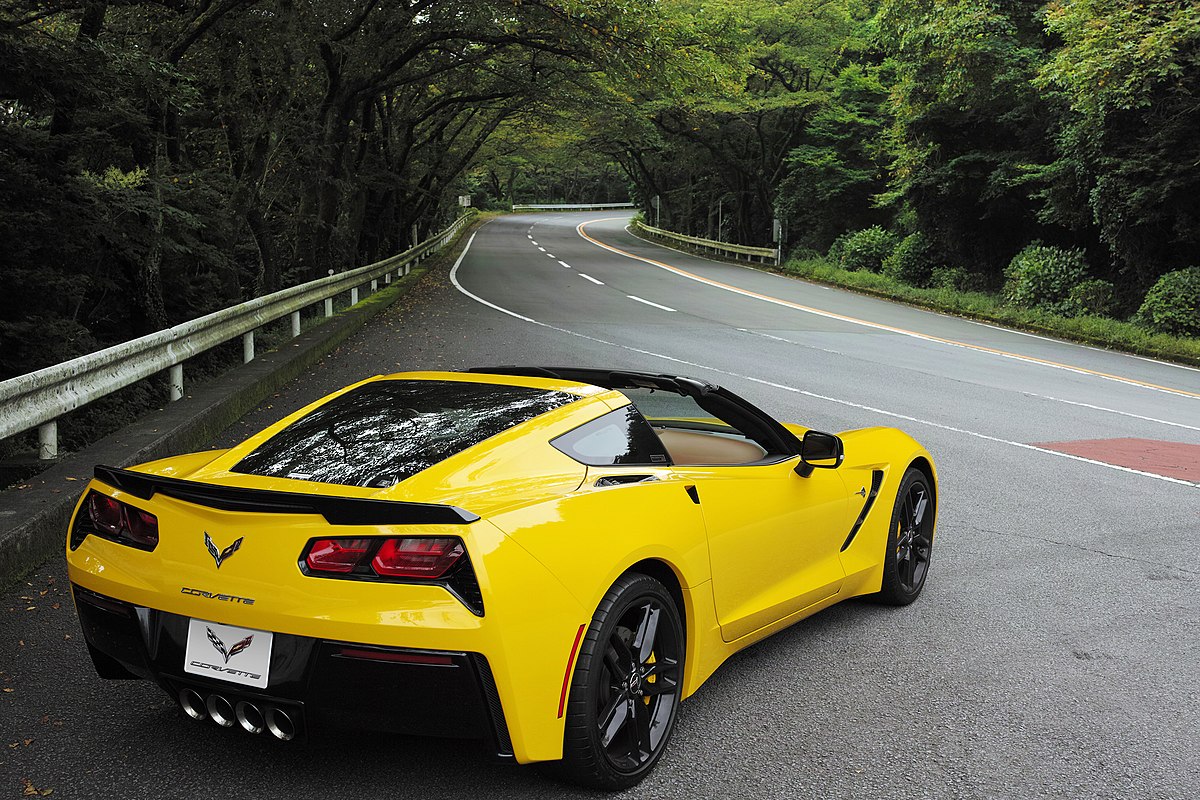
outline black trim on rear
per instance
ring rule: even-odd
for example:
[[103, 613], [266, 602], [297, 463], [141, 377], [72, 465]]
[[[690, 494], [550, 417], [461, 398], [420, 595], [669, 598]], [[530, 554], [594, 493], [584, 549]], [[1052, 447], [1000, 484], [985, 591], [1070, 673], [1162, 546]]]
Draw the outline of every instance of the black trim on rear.
[[254, 513], [305, 514], [320, 514], [332, 525], [400, 525], [467, 524], [479, 520], [479, 516], [455, 506], [359, 498], [337, 497], [217, 485], [166, 477], [105, 466], [97, 465], [94, 472], [97, 479], [116, 488], [147, 500], [159, 493], [186, 502], [222, 510]]
[[[513, 746], [488, 658], [478, 652], [419, 649], [306, 637], [274, 632], [268, 687], [255, 688], [183, 671], [190, 618], [131, 604], [72, 585], [84, 637], [99, 674], [106, 678], [143, 678], [157, 683], [176, 701], [182, 689], [191, 689], [205, 696], [216, 693], [234, 704], [241, 700], [286, 709], [296, 726], [296, 739], [336, 730], [379, 731], [405, 734], [477, 738], [487, 742], [490, 752], [503, 759], [512, 759]], [[408, 662], [386, 656], [407, 654], [439, 658], [437, 663]], [[234, 735], [246, 735], [236, 724], [231, 728]], [[351, 657], [343, 653], [347, 648], [362, 652]]]
[[884, 472], [881, 470], [873, 470], [871, 490], [859, 515], [840, 550], [844, 551], [849, 547], [868, 515], [875, 501], [882, 483]]

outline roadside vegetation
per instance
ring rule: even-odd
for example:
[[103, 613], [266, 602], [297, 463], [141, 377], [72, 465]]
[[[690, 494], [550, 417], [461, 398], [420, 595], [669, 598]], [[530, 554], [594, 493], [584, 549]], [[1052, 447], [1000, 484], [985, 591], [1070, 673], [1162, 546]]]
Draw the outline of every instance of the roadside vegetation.
[[[721, 1], [664, 4], [705, 15], [709, 32], [738, 58], [710, 63], [712, 81], [684, 94], [651, 82], [630, 96], [617, 87], [576, 113], [587, 151], [607, 154], [624, 169], [647, 222], [684, 234], [748, 245], [771, 245], [777, 222], [790, 272], [934, 307], [1113, 347], [1195, 363], [1200, 332], [1200, 21], [1200, 5], [1184, 0], [1051, 0], [880, 0], [876, 3], [841, 0]], [[547, 147], [538, 152], [539, 169], [572, 170], [574, 149]]]
[[757, 246], [770, 245], [778, 219], [783, 249], [804, 269], [845, 269], [844, 282], [888, 284], [912, 296], [958, 292], [964, 305], [991, 302], [998, 319], [1054, 320], [1058, 330], [1108, 329], [1125, 346], [1168, 353], [1161, 337], [1200, 337], [1200, 5], [1184, 0], [638, 0], [296, 1], [12, 0], [0, 8], [0, 252], [0, 379], [17, 375], [293, 284], [392, 255], [456, 216], [463, 194], [479, 209], [507, 209], [512, 202], [636, 202], [649, 222], [681, 233]]
[[[782, 267], [783, 272], [814, 281], [904, 302], [921, 307], [1108, 348], [1200, 366], [1200, 339], [1193, 335], [1174, 335], [1155, 331], [1152, 326], [1136, 321], [1118, 320], [1104, 314], [1093, 305], [1091, 311], [1077, 306], [1063, 311], [1050, 308], [1012, 304], [1001, 294], [978, 289], [958, 288], [957, 283], [968, 274], [950, 269], [935, 269], [931, 280], [923, 285], [917, 285], [887, 272], [853, 271], [822, 257], [790, 259]], [[1085, 300], [1107, 302], [1112, 289], [1084, 281], [1075, 295]], [[1193, 325], [1198, 317], [1194, 311], [1190, 320]], [[1169, 303], [1171, 310], [1178, 307], [1176, 303]]]

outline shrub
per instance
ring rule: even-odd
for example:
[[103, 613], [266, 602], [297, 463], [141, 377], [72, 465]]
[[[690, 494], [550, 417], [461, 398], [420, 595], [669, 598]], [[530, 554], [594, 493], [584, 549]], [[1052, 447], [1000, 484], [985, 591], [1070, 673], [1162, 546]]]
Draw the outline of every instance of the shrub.
[[882, 262], [882, 271], [891, 277], [913, 286], [922, 287], [929, 285], [935, 265], [931, 255], [931, 249], [928, 242], [919, 231], [904, 238]]
[[928, 284], [930, 288], [961, 289], [966, 281], [966, 272], [962, 267], [941, 266], [932, 268]]
[[1082, 316], [1086, 315], [1108, 317], [1113, 315], [1114, 308], [1115, 286], [1110, 282], [1098, 279], [1088, 279], [1077, 284], [1070, 289], [1066, 302], [1070, 309], [1072, 316]]
[[1200, 267], [1190, 267], [1167, 273], [1160, 278], [1149, 291], [1137, 314], [1138, 321], [1157, 332], [1180, 336], [1200, 336]]
[[1032, 244], [1028, 246], [1014, 257], [1005, 271], [1005, 300], [1011, 305], [1028, 308], [1038, 308], [1055, 313], [1071, 316], [1074, 310], [1068, 299], [1072, 288], [1086, 279], [1086, 265], [1082, 250]]
[[873, 227], [840, 236], [830, 248], [828, 257], [844, 269], [855, 271], [863, 270], [873, 272], [879, 272], [885, 259], [896, 249], [898, 242], [897, 235], [878, 226]]

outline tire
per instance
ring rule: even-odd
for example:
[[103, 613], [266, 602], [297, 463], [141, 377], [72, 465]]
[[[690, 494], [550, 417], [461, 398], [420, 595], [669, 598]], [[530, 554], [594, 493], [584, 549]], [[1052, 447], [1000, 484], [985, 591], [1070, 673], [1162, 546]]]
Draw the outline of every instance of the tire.
[[681, 697], [684, 651], [684, 633], [680, 614], [669, 592], [659, 581], [644, 575], [631, 573], [621, 577], [604, 596], [585, 635], [575, 667], [566, 712], [563, 760], [549, 766], [560, 778], [586, 787], [611, 791], [632, 787], [647, 776], [662, 755], [673, 730]]
[[934, 521], [936, 517], [936, 497], [928, 477], [918, 469], [910, 467], [901, 481], [890, 522], [881, 591], [872, 597], [879, 603], [898, 606], [911, 604], [919, 596], [927, 578], [933, 540]]

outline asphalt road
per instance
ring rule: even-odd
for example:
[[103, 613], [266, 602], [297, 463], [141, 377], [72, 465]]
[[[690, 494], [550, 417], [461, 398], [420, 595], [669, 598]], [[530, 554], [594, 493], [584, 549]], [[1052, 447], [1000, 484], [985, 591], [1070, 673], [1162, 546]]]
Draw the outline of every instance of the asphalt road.
[[[640, 241], [600, 213], [501, 217], [479, 231], [453, 275], [432, 274], [398, 305], [214, 443], [223, 446], [337, 387], [383, 371], [517, 363], [609, 366], [693, 374], [730, 387], [783, 418], [833, 431], [878, 424], [900, 426], [922, 441], [938, 461], [943, 496], [929, 582], [917, 604], [899, 610], [853, 601], [832, 608], [736, 656], [684, 705], [670, 750], [651, 777], [629, 795], [657, 797], [1194, 798], [1200, 781], [1200, 500], [1194, 463], [1132, 471], [1104, 463], [1104, 444], [1081, 461], [1040, 443], [1133, 438], [1200, 446], [1200, 371], [1030, 336], [682, 254]], [[55, 559], [4, 599], [0, 614], [0, 798], [21, 795], [27, 785], [68, 798], [149, 798], [568, 797], [584, 795], [548, 781], [535, 769], [492, 764], [469, 742], [349, 735], [301, 748], [190, 723], [158, 689], [144, 683], [105, 683], [92, 674], [66, 591], [65, 566]]]

